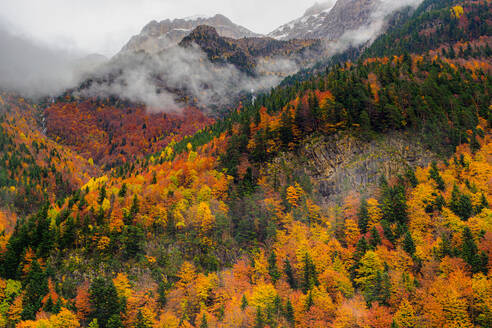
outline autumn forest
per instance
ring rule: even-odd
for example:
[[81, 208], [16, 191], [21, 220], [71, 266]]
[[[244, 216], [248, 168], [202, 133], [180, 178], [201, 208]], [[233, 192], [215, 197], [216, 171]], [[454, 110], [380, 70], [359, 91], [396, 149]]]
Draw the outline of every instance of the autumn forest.
[[269, 91], [243, 97], [218, 115], [192, 102], [182, 104], [182, 109], [165, 112], [151, 111], [142, 104], [112, 97], [84, 97], [70, 89], [56, 98], [32, 99], [13, 92], [0, 92], [0, 328], [107, 328], [250, 327], [425, 328], [492, 327], [492, 78], [492, 3], [488, 0], [424, 0], [417, 8], [400, 12], [388, 22], [386, 31], [371, 43], [352, 48], [288, 78]]

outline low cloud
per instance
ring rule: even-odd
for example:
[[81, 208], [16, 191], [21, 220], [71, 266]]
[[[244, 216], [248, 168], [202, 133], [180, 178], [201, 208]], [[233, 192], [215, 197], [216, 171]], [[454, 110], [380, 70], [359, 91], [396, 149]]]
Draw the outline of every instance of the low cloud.
[[282, 80], [283, 72], [291, 74], [298, 71], [298, 66], [294, 61], [283, 58], [267, 60], [260, 60], [257, 70], [257, 76], [251, 76], [239, 70], [231, 64], [220, 64], [212, 63], [204, 52], [197, 46], [185, 48], [177, 46], [154, 55], [150, 55], [143, 52], [118, 55], [101, 71], [93, 77], [89, 86], [80, 90], [78, 94], [82, 96], [96, 96], [100, 97], [115, 96], [132, 101], [145, 103], [151, 111], [175, 111], [184, 105], [178, 101], [185, 96], [202, 106], [216, 108], [227, 105], [241, 94], [268, 89], [275, 86]]
[[[27, 38], [13, 34], [5, 25], [0, 25], [0, 88], [15, 91], [30, 97], [55, 96], [69, 89], [77, 90], [76, 94], [86, 97], [100, 97], [115, 96], [134, 102], [144, 103], [152, 111], [176, 111], [183, 107], [181, 101], [185, 96], [194, 103], [213, 110], [225, 106], [242, 94], [270, 89], [280, 83], [285, 75], [296, 73], [303, 62], [303, 58], [288, 59], [279, 58], [259, 59], [254, 77], [241, 71], [231, 64], [218, 64], [210, 62], [205, 53], [197, 46], [189, 48], [174, 47], [153, 55], [138, 53], [119, 55], [103, 65], [99, 64], [104, 61], [100, 57], [83, 58], [80, 54], [74, 54], [35, 42]], [[406, 6], [417, 6], [422, 0], [380, 0], [368, 24], [356, 30], [347, 32], [337, 41], [328, 43], [327, 47], [330, 54], [341, 52], [352, 46], [356, 46], [375, 39], [383, 30], [389, 15]], [[89, 83], [84, 83], [82, 88], [77, 87], [84, 81]], [[93, 73], [94, 67], [98, 67], [97, 73]]]
[[27, 97], [57, 96], [68, 90], [73, 90], [76, 95], [87, 97], [99, 97], [116, 96], [122, 99], [145, 104], [152, 111], [178, 111], [184, 105], [180, 102], [184, 96], [203, 107], [217, 108], [228, 104], [240, 94], [269, 89], [281, 81], [283, 73], [295, 73], [299, 68], [294, 61], [281, 58], [259, 61], [258, 70], [259, 74], [255, 77], [242, 72], [230, 64], [216, 64], [211, 62], [199, 47], [183, 48], [177, 46], [154, 55], [135, 53], [117, 56], [107, 62], [99, 56], [84, 56], [57, 49], [15, 34], [4, 25], [0, 26], [0, 89], [19, 93]]
[[96, 64], [96, 58], [92, 57], [85, 60], [82, 55], [69, 53], [60, 49], [56, 49], [34, 41], [26, 37], [18, 35], [9, 30], [6, 25], [0, 22], [0, 67], [0, 89], [10, 91], [14, 91], [29, 97], [39, 97], [49, 95], [56, 95], [66, 89], [77, 85], [85, 74], [93, 68], [93, 64]]
[[351, 30], [344, 33], [338, 40], [327, 42], [326, 47], [331, 55], [342, 52], [351, 47], [356, 47], [365, 43], [374, 41], [384, 30], [390, 16], [396, 12], [406, 7], [411, 7], [415, 8], [423, 2], [423, 0], [378, 0], [378, 2], [375, 6], [375, 10], [371, 15], [368, 23], [355, 30]]

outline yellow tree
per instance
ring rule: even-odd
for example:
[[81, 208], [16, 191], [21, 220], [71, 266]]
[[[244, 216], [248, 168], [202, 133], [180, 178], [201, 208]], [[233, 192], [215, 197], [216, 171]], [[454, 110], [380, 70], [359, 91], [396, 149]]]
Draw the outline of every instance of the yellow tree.
[[173, 313], [169, 312], [164, 312], [159, 316], [159, 321], [155, 324], [155, 328], [178, 328], [180, 323], [180, 321]]
[[199, 205], [198, 210], [198, 222], [196, 222], [201, 228], [204, 232], [208, 231], [212, 228], [215, 221], [215, 218], [210, 209], [209, 205], [205, 202], [201, 202]]
[[357, 223], [352, 219], [347, 219], [345, 222], [345, 230], [344, 228], [345, 239], [348, 246], [352, 246], [356, 244], [360, 237], [360, 232]]
[[268, 275], [268, 263], [265, 254], [263, 250], [260, 251], [254, 255], [254, 259], [253, 262], [254, 264], [252, 280], [254, 282], [264, 281]]
[[126, 274], [122, 273], [118, 273], [116, 277], [113, 280], [113, 282], [117, 291], [118, 295], [120, 298], [124, 297], [127, 299], [131, 296], [132, 292], [131, 285]]
[[187, 261], [183, 263], [183, 264], [178, 275], [180, 279], [177, 284], [178, 289], [179, 288], [186, 289], [188, 285], [192, 283], [196, 278], [197, 274], [193, 264]]
[[351, 193], [344, 199], [343, 212], [345, 218], [347, 219], [351, 219], [356, 220], [358, 211], [360, 207], [360, 199], [355, 193]]
[[144, 307], [140, 309], [137, 315], [137, 327], [154, 327], [155, 323], [155, 319], [154, 318], [155, 316], [152, 310], [148, 306], [144, 306]]
[[300, 206], [299, 201], [303, 193], [302, 189], [298, 183], [297, 183], [293, 186], [289, 186], [286, 191], [287, 193], [286, 197], [288, 202], [292, 207], [296, 208]]
[[458, 5], [453, 7], [452, 6], [451, 12], [453, 17], [458, 19], [464, 14], [464, 10], [462, 6]]
[[374, 198], [370, 198], [367, 200], [368, 220], [367, 230], [370, 231], [374, 225], [378, 224], [381, 220], [383, 215], [382, 211], [381, 211], [379, 202], [375, 199]]
[[472, 282], [473, 295], [472, 310], [474, 313], [478, 313], [477, 320], [483, 327], [492, 322], [492, 280], [490, 276], [488, 277], [480, 273], [474, 276]]
[[378, 272], [380, 273], [383, 271], [384, 267], [381, 260], [377, 254], [373, 251], [368, 251], [360, 261], [360, 266], [357, 270], [357, 277], [355, 280], [362, 288], [364, 290], [374, 286], [377, 278]]
[[57, 314], [50, 317], [51, 327], [56, 328], [76, 328], [80, 327], [80, 324], [75, 314], [74, 314], [66, 308], [62, 308], [60, 312]]
[[467, 310], [468, 306], [467, 302], [457, 292], [448, 293], [448, 297], [442, 304], [442, 308], [445, 314], [446, 320], [447, 322], [446, 327], [453, 328], [470, 328], [474, 327], [471, 321]]
[[404, 328], [413, 328], [417, 325], [418, 319], [416, 315], [414, 307], [410, 304], [408, 300], [404, 299], [401, 303], [394, 317], [394, 321], [397, 325], [397, 327]]
[[269, 283], [268, 284], [264, 283], [260, 283], [254, 287], [250, 300], [250, 304], [255, 308], [266, 309], [264, 308], [272, 307], [275, 301], [277, 293], [273, 285]]

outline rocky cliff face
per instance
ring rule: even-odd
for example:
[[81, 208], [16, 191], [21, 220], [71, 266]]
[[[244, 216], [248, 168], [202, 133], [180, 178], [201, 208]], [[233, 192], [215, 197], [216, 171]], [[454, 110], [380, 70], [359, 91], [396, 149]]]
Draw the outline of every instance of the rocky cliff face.
[[307, 10], [304, 16], [287, 24], [280, 27], [268, 35], [281, 40], [298, 39], [316, 39], [335, 40], [339, 38], [347, 31], [356, 30], [361, 27], [370, 23], [372, 13], [375, 11], [380, 4], [380, 0], [338, 0], [334, 5], [332, 0], [321, 4], [317, 4], [313, 7]]
[[[226, 62], [232, 64], [242, 71], [252, 74], [258, 73], [257, 70], [259, 60], [263, 58], [281, 57], [285, 59], [290, 59], [296, 61], [307, 61], [312, 60], [313, 62], [321, 56], [324, 50], [319, 40], [297, 40], [281, 41], [265, 37], [256, 37], [236, 39], [220, 36], [218, 32], [214, 27], [203, 25], [198, 27], [182, 40], [179, 45], [183, 47], [189, 47], [196, 43], [207, 55], [212, 62]], [[287, 74], [290, 72], [283, 72]]]
[[332, 201], [342, 197], [352, 190], [363, 191], [372, 189], [376, 187], [381, 176], [390, 177], [400, 174], [404, 174], [408, 167], [427, 166], [432, 160], [436, 159], [436, 155], [429, 151], [419, 144], [418, 138], [396, 133], [395, 134], [383, 136], [376, 140], [366, 141], [347, 134], [340, 134], [330, 137], [320, 137], [312, 139], [302, 148], [300, 157], [306, 160], [305, 173], [313, 178], [315, 182], [315, 187], [326, 201]]
[[307, 9], [303, 16], [290, 22], [281, 26], [268, 34], [268, 36], [279, 40], [302, 39], [307, 37], [308, 34], [322, 27], [326, 18], [333, 7], [335, 3], [335, 0], [331, 0], [323, 3], [317, 3], [313, 6]]
[[177, 19], [171, 20], [167, 19], [160, 22], [153, 21], [146, 25], [140, 34], [132, 37], [128, 43], [122, 49], [121, 53], [143, 51], [153, 54], [176, 45], [185, 37], [196, 28], [201, 25], [208, 25], [214, 27], [220, 36], [237, 39], [245, 37], [260, 36], [245, 28], [234, 23], [226, 17], [218, 14], [212, 17], [203, 17], [199, 16], [181, 19]]

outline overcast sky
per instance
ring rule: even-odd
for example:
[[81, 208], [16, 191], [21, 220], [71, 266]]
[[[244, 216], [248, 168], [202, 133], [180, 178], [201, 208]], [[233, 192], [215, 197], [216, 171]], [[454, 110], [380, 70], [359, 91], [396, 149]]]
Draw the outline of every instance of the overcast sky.
[[55, 45], [70, 50], [91, 53], [99, 53], [110, 56], [116, 53], [132, 35], [138, 34], [144, 25], [154, 19], [159, 21], [168, 18], [179, 18], [196, 15], [213, 15], [219, 12], [230, 18], [233, 22], [244, 26], [258, 33], [267, 33], [287, 22], [302, 15], [307, 8], [314, 4], [315, 0], [130, 0], [0, 0], [0, 20], [12, 31], [51, 45]]

